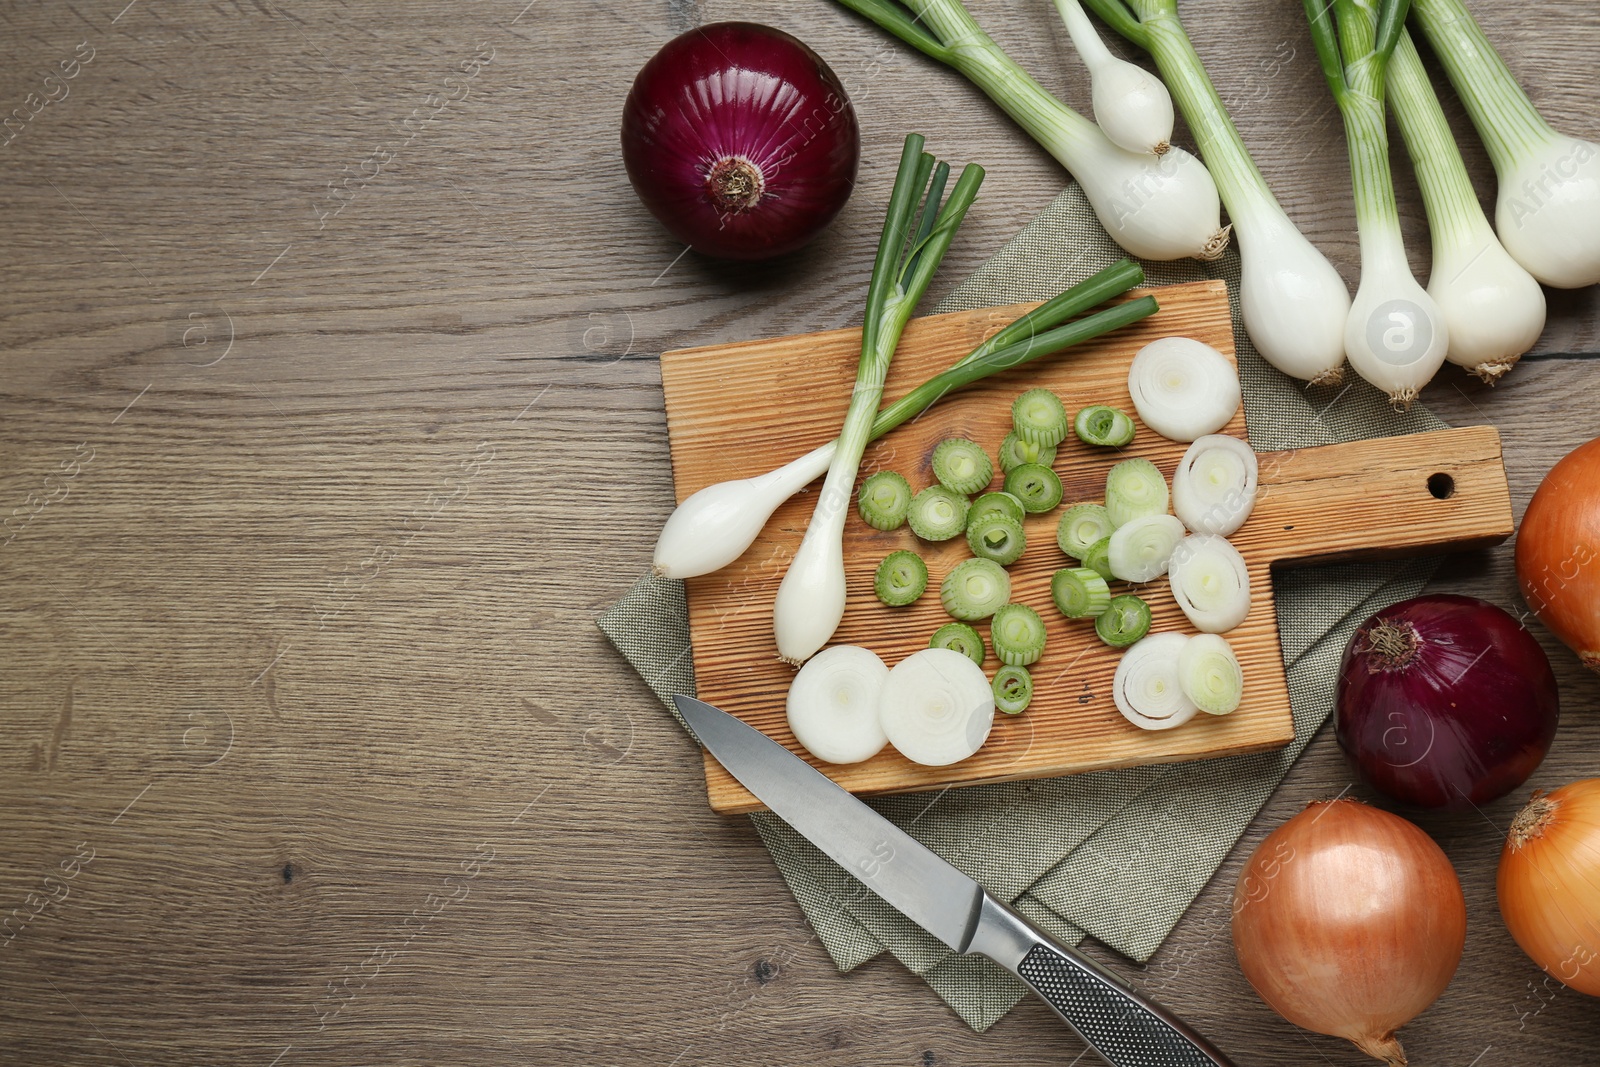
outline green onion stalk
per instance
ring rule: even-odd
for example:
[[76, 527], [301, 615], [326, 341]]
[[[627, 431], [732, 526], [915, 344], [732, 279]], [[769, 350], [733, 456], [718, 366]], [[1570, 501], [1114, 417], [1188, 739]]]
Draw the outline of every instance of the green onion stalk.
[[1160, 154], [1131, 152], [1114, 144], [1098, 126], [1054, 97], [1020, 67], [978, 25], [959, 0], [837, 0], [929, 57], [956, 69], [992, 99], [1079, 182], [1107, 233], [1132, 255], [1160, 262], [1182, 258], [1215, 259], [1226, 247], [1229, 232], [1221, 226], [1217, 187], [1203, 165], [1189, 153], [1174, 147]]
[[1495, 221], [1499, 239], [1508, 253], [1540, 282], [1558, 288], [1578, 288], [1600, 281], [1600, 146], [1559, 133], [1540, 115], [1461, 0], [1413, 0], [1412, 9], [1489, 152], [1499, 183]]
[[1302, 234], [1278, 202], [1249, 153], [1178, 16], [1176, 0], [1084, 0], [1112, 29], [1151, 55], [1197, 141], [1200, 153], [1216, 184], [1239, 244], [1241, 260], [1240, 304], [1245, 328], [1258, 351], [1274, 366], [1292, 377], [1324, 385], [1341, 379], [1344, 361], [1344, 329], [1350, 306], [1350, 295], [1336, 269]]
[[1410, 35], [1403, 30], [1387, 69], [1386, 88], [1419, 183], [1428, 217], [1432, 244], [1432, 265], [1428, 289], [1446, 319], [1449, 341], [1446, 358], [1491, 384], [1505, 374], [1538, 341], [1546, 319], [1546, 303], [1540, 284], [1503, 247], [1480, 206], [1458, 146]]
[[1345, 355], [1361, 376], [1386, 393], [1397, 408], [1407, 408], [1443, 363], [1449, 340], [1446, 319], [1434, 300], [1414, 279], [1408, 263], [1392, 184], [1385, 119], [1384, 77], [1389, 58], [1398, 41], [1408, 4], [1405, 0], [1381, 0], [1375, 17], [1365, 0], [1304, 0], [1314, 45], [1326, 79], [1344, 122], [1349, 151], [1361, 260], [1361, 280], [1345, 326]]

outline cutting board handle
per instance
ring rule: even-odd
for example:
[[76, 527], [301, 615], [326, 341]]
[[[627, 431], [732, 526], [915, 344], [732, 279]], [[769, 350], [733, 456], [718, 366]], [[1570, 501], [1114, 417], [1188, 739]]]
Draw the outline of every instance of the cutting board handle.
[[1248, 556], [1247, 544], [1255, 539], [1257, 552], [1279, 566], [1410, 555], [1435, 549], [1454, 550], [1492, 545], [1507, 539], [1515, 528], [1498, 432], [1494, 427], [1478, 426], [1260, 454], [1260, 494], [1249, 522], [1234, 539]]

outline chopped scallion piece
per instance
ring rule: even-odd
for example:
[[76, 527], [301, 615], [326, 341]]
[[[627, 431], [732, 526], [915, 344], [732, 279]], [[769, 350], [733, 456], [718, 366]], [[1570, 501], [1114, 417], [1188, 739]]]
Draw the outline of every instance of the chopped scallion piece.
[[908, 515], [908, 520], [912, 530], [918, 537], [928, 541], [944, 541], [959, 535], [965, 527], [970, 504], [967, 498], [941, 485], [934, 485], [921, 491], [913, 498]]
[[974, 501], [969, 511], [968, 520], [969, 527], [992, 514], [1002, 515], [1019, 524], [1024, 521], [1026, 512], [1022, 502], [1012, 494], [1002, 491], [984, 493]]
[[1024, 393], [1014, 402], [1012, 410], [1014, 431], [1021, 440], [1043, 447], [1054, 447], [1064, 438], [1069, 427], [1069, 419], [1060, 398], [1047, 388], [1033, 388]]
[[1015, 563], [1023, 554], [1026, 542], [1023, 526], [1005, 515], [992, 513], [975, 522], [969, 521], [967, 531], [967, 540], [975, 556], [993, 561], [1003, 566]]
[[1074, 428], [1078, 437], [1087, 444], [1102, 447], [1122, 447], [1131, 442], [1135, 434], [1135, 425], [1131, 416], [1117, 408], [1103, 405], [1082, 408], [1075, 417]]
[[946, 577], [941, 585], [941, 602], [946, 611], [957, 620], [974, 621], [989, 617], [1009, 600], [1011, 589], [1010, 577], [1003, 567], [988, 559], [969, 559], [957, 565]]
[[909, 483], [898, 473], [886, 470], [874, 473], [862, 482], [858, 495], [859, 512], [865, 524], [877, 530], [886, 531], [897, 529], [906, 522], [913, 496]]
[[1046, 641], [1046, 630], [1042, 619], [1032, 608], [1022, 604], [1010, 603], [997, 610], [991, 622], [991, 640], [995, 653], [1002, 663], [1012, 666], [1026, 666], [1037, 661], [1042, 654]]
[[1097, 635], [1109, 646], [1120, 648], [1129, 646], [1141, 639], [1149, 632], [1152, 619], [1150, 610], [1145, 601], [1135, 595], [1121, 595], [1111, 599], [1105, 611], [1097, 617], [1095, 627]]
[[1057, 450], [1055, 446], [1042, 446], [1025, 441], [1014, 432], [1005, 437], [999, 451], [999, 460], [1002, 471], [1007, 474], [1016, 467], [1026, 463], [1036, 463], [1046, 466], [1053, 466]]
[[1102, 505], [1089, 503], [1075, 504], [1064, 512], [1058, 526], [1057, 539], [1058, 545], [1065, 554], [1081, 561], [1096, 542], [1108, 537], [1112, 531], [1112, 526], [1106, 510]]
[[1143, 516], [1165, 514], [1168, 509], [1170, 494], [1166, 481], [1156, 466], [1148, 459], [1134, 458], [1117, 463], [1108, 473], [1105, 506], [1113, 528], [1121, 526], [1133, 519]]
[[1097, 617], [1105, 611], [1111, 599], [1106, 580], [1097, 572], [1087, 567], [1079, 568], [1064, 568], [1056, 571], [1052, 578], [1051, 587], [1052, 599], [1060, 611], [1068, 618], [1082, 618]]
[[1026, 667], [1018, 665], [1003, 665], [995, 674], [992, 685], [996, 707], [1003, 713], [1015, 715], [1025, 710], [1031, 701], [1033, 693], [1033, 681], [1030, 673]]
[[1007, 474], [1005, 480], [1005, 491], [1017, 497], [1029, 513], [1041, 513], [1050, 511], [1061, 503], [1064, 491], [1059, 476], [1049, 467], [1038, 464], [1023, 464]]
[[987, 454], [973, 441], [963, 438], [949, 438], [940, 442], [933, 451], [931, 462], [934, 475], [939, 482], [956, 493], [969, 494], [980, 492], [987, 486], [993, 475], [993, 465]]
[[1242, 700], [1244, 682], [1241, 667], [1231, 646], [1224, 638], [1213, 634], [1200, 634], [1189, 638], [1179, 656], [1177, 667], [1180, 686], [1185, 696], [1201, 710], [1213, 715], [1226, 715], [1237, 709]]
[[929, 648], [946, 649], [958, 652], [981, 666], [986, 656], [985, 645], [979, 632], [973, 627], [965, 623], [953, 622], [943, 626], [933, 634], [929, 644]]
[[928, 570], [923, 560], [912, 551], [900, 550], [891, 553], [880, 562], [875, 575], [874, 590], [879, 599], [888, 606], [903, 606], [911, 604], [922, 595], [928, 585]]

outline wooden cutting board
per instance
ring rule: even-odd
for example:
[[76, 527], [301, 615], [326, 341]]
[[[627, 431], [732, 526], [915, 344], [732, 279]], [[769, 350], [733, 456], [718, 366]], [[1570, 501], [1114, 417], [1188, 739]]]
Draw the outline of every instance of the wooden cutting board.
[[[1254, 604], [1245, 622], [1228, 634], [1247, 680], [1243, 705], [1229, 717], [1200, 716], [1173, 731], [1147, 732], [1128, 724], [1111, 703], [1111, 681], [1120, 653], [1098, 641], [1089, 622], [1064, 619], [1049, 599], [1050, 575], [1069, 562], [1054, 543], [1060, 510], [1027, 519], [1028, 550], [1011, 570], [1014, 599], [1038, 609], [1050, 633], [1044, 657], [1032, 667], [1037, 691], [1021, 716], [997, 715], [989, 740], [975, 757], [945, 768], [918, 767], [888, 748], [862, 764], [839, 766], [811, 762], [856, 794], [904, 792], [1261, 751], [1286, 745], [1293, 729], [1269, 571], [1275, 566], [1379, 557], [1494, 544], [1509, 536], [1514, 526], [1497, 431], [1475, 427], [1261, 455], [1259, 502], [1245, 526], [1231, 538], [1249, 565]], [[678, 500], [711, 483], [763, 473], [837, 435], [859, 357], [859, 330], [837, 331], [667, 352], [660, 360]], [[1220, 280], [1153, 289], [1162, 310], [1132, 327], [976, 383], [867, 448], [862, 472], [896, 469], [917, 489], [933, 483], [929, 458], [937, 442], [954, 434], [974, 439], [994, 452], [1010, 427], [1010, 402], [1023, 390], [1040, 384], [1057, 391], [1070, 411], [1096, 402], [1133, 410], [1126, 383], [1128, 365], [1141, 346], [1163, 335], [1191, 336], [1233, 355], [1226, 288]], [[734, 565], [686, 583], [698, 697], [753, 724], [803, 756], [786, 723], [785, 696], [794, 671], [777, 660], [770, 619], [775, 592], [813, 511], [820, 480], [780, 508], [755, 544]], [[890, 533], [870, 529], [853, 510], [844, 532], [849, 604], [833, 642], [865, 645], [891, 665], [920, 648], [947, 618], [938, 600], [938, 582], [970, 553], [963, 537], [940, 544], [920, 543], [906, 526]], [[1032, 304], [920, 318], [906, 328], [884, 395], [891, 400], [949, 365]], [[1161, 438], [1140, 423], [1134, 442], [1122, 450], [1093, 449], [1069, 435], [1054, 462], [1065, 488], [1065, 502], [1102, 499], [1106, 472], [1117, 460], [1143, 455], [1170, 477], [1187, 446]], [[930, 566], [930, 591], [908, 608], [886, 608], [872, 592], [874, 568], [886, 554], [901, 547], [917, 551]], [[761, 805], [710, 756], [705, 757], [710, 806], [723, 813], [750, 811]], [[1193, 632], [1162, 578], [1138, 590], [1152, 606], [1155, 631]], [[1224, 432], [1246, 437], [1242, 408]], [[984, 669], [991, 675], [999, 665], [991, 650]]]

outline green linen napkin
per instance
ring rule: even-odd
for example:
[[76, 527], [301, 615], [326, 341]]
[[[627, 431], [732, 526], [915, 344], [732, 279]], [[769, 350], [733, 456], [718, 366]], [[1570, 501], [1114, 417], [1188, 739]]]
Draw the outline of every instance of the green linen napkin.
[[[1210, 878], [1331, 710], [1337, 665], [1352, 632], [1371, 612], [1420, 592], [1436, 566], [1434, 559], [1300, 569], [1274, 578], [1296, 737], [1286, 749], [1266, 753], [873, 799], [871, 805], [1065, 943], [1077, 944], [1087, 933], [1139, 963], [1149, 959]], [[987, 1030], [1024, 995], [1020, 981], [985, 959], [958, 956], [882, 902], [770, 812], [750, 816], [791, 891], [838, 967], [845, 972], [886, 951], [923, 978], [974, 1030]], [[1151, 286], [1222, 277], [1228, 283], [1250, 440], [1262, 452], [1442, 428], [1443, 423], [1421, 407], [1395, 414], [1381, 393], [1358, 379], [1334, 387], [1312, 387], [1286, 378], [1260, 358], [1242, 328], [1238, 306], [1239, 258], [1232, 247], [1218, 262], [1144, 263]], [[1098, 223], [1081, 189], [1074, 184], [934, 309], [945, 312], [1048, 298], [1124, 256]], [[646, 576], [599, 618], [599, 626], [675, 715], [670, 695], [695, 692], [683, 586], [678, 582]]]

